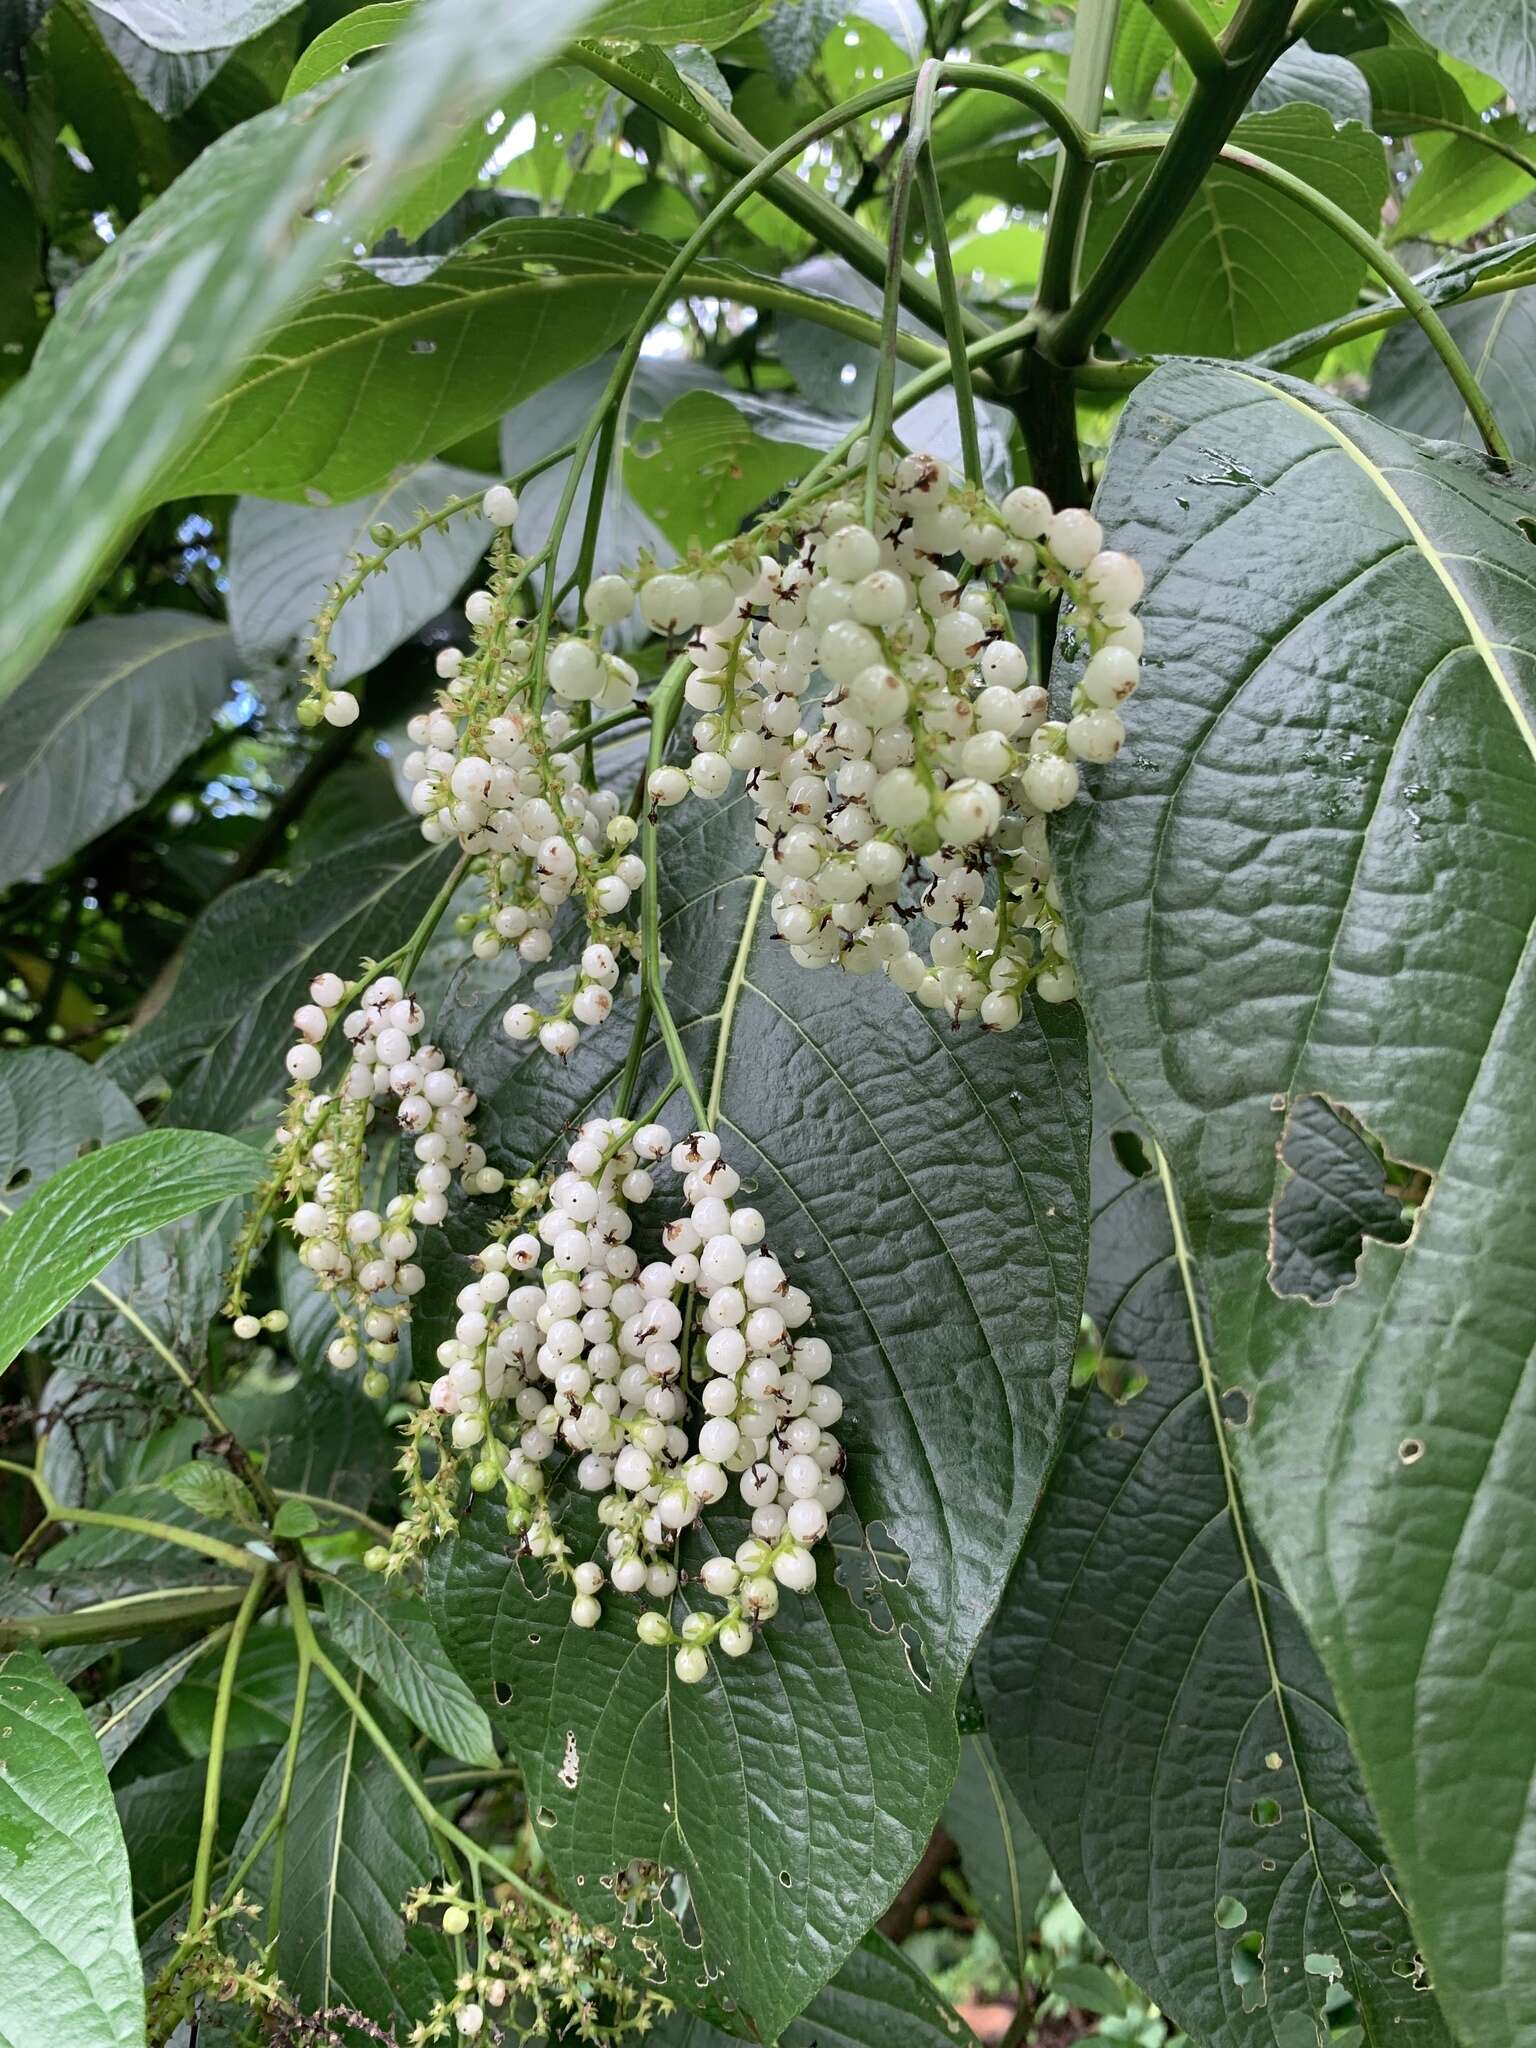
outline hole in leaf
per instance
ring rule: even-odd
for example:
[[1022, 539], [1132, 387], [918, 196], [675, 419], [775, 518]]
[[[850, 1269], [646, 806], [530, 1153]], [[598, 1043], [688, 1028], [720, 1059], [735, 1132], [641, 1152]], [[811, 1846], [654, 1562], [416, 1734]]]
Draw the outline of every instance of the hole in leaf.
[[925, 1692], [932, 1690], [932, 1682], [918, 1635], [910, 1625], [902, 1623], [899, 1632], [910, 1671], [918, 1686]]
[[32, 1179], [31, 1169], [23, 1165], [16, 1168], [5, 1184], [3, 1192], [7, 1194], [18, 1192], [26, 1187]]
[[897, 1542], [884, 1522], [877, 1520], [868, 1525], [866, 1537], [866, 1547], [880, 1577], [890, 1583], [905, 1587], [912, 1567], [910, 1557]]
[[1398, 1456], [1401, 1463], [1406, 1466], [1416, 1463], [1424, 1456], [1425, 1446], [1422, 1440], [1410, 1437], [1403, 1440], [1398, 1449]]
[[1251, 1809], [1251, 1817], [1255, 1825], [1265, 1829], [1279, 1824], [1283, 1816], [1282, 1808], [1277, 1801], [1268, 1798], [1255, 1801]]
[[1256, 1931], [1238, 1938], [1231, 1953], [1230, 1966], [1233, 1982], [1239, 1989], [1244, 2012], [1261, 2010], [1267, 2002], [1263, 1953], [1263, 1935]]
[[1516, 526], [1528, 541], [1536, 545], [1536, 519], [1529, 515], [1518, 516], [1515, 522]]
[[1307, 1974], [1326, 1978], [1331, 1980], [1342, 1977], [1342, 1968], [1336, 1956], [1331, 1953], [1308, 1953], [1304, 1959], [1304, 1969]]
[[1247, 1920], [1247, 1909], [1245, 1903], [1231, 1895], [1223, 1895], [1217, 1902], [1215, 1909], [1215, 1919], [1218, 1927], [1230, 1931], [1242, 1926]]
[[779, 1876], [779, 1881], [781, 1885], [787, 1889], [792, 1887], [792, 1880], [790, 1874], [786, 1871], [780, 1871]]
[[1221, 1395], [1219, 1404], [1224, 1421], [1234, 1428], [1246, 1427], [1250, 1419], [1251, 1409], [1250, 1397], [1246, 1389], [1239, 1387], [1228, 1390]]
[[1278, 1150], [1286, 1175], [1271, 1209], [1269, 1284], [1277, 1294], [1325, 1305], [1355, 1281], [1366, 1238], [1401, 1246], [1411, 1237], [1413, 1216], [1404, 1212], [1421, 1206], [1428, 1194], [1428, 1177], [1396, 1164], [1353, 1114], [1315, 1094], [1299, 1096], [1292, 1104]]
[[557, 1817], [550, 1809], [541, 1806], [537, 1811], [535, 1817], [538, 1827], [552, 1829], [557, 1823]]
[[1138, 1179], [1151, 1175], [1154, 1169], [1142, 1138], [1135, 1130], [1123, 1128], [1111, 1132], [1109, 1143], [1115, 1159], [1126, 1173]]
[[1353, 1907], [1358, 1901], [1358, 1894], [1356, 1888], [1350, 1883], [1346, 1882], [1340, 1885], [1338, 1892], [1338, 1901], [1342, 1907]]
[[511, 1686], [503, 1681], [495, 1680], [492, 1686], [493, 1699], [498, 1706], [507, 1707], [511, 1705], [513, 1696]]

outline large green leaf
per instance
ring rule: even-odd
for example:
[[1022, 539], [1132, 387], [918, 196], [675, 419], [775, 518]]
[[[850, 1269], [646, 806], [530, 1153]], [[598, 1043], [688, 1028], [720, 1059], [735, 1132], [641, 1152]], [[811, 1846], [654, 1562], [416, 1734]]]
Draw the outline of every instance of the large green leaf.
[[176, 984], [161, 1011], [109, 1055], [104, 1067], [122, 1088], [137, 1093], [162, 1080], [174, 1088], [168, 1113], [175, 1122], [206, 1128], [239, 1128], [255, 1105], [287, 1088], [281, 1058], [292, 1036], [291, 1016], [313, 975], [326, 968], [351, 976], [364, 954], [378, 958], [405, 941], [453, 865], [448, 850], [426, 847], [414, 822], [402, 822], [298, 870], [260, 876], [220, 896], [193, 929]]
[[1249, 105], [1252, 112], [1267, 111], [1298, 102], [1309, 102], [1323, 108], [1334, 122], [1370, 123], [1372, 116], [1372, 94], [1357, 65], [1350, 59], [1310, 48], [1302, 41], [1284, 51], [1260, 83]]
[[[534, 1566], [526, 1581], [483, 1510], [433, 1564], [429, 1588], [445, 1643], [518, 1756], [562, 1882], [586, 1886], [586, 1909], [617, 1920], [620, 1909], [602, 1882], [635, 1856], [683, 1873], [703, 1940], [701, 1958], [663, 1908], [643, 1938], [661, 1949], [686, 2001], [734, 2005], [768, 2040], [803, 2006], [889, 1900], [924, 1844], [957, 1764], [954, 1696], [1018, 1543], [1050, 1449], [1079, 1315], [1085, 1086], [1077, 1016], [1042, 1009], [1011, 1039], [949, 1032], [886, 984], [804, 973], [763, 930], [744, 798], [670, 820], [661, 848], [670, 996], [699, 1070], [709, 1072], [723, 992], [748, 918], [752, 919], [718, 1118], [725, 1146], [812, 1299], [844, 1400], [851, 1507], [813, 1597], [789, 1597], [759, 1650], [690, 1688], [676, 1685], [668, 1658], [637, 1645], [626, 1603], [613, 1599], [599, 1629], [573, 1630]], [[482, 1100], [477, 1127], [495, 1158], [538, 1158], [566, 1118], [611, 1089], [626, 1046], [622, 1020], [584, 1043], [563, 1072], [510, 1046], [499, 1026], [504, 999], [465, 992], [449, 1012], [466, 1036], [453, 1050]], [[742, 1527], [724, 1515], [701, 1540], [733, 1547]], [[465, 1277], [456, 1260], [436, 1291], [439, 1300]], [[428, 1304], [418, 1343], [438, 1334]]]
[[593, 38], [614, 38], [638, 43], [719, 45], [727, 42], [768, 11], [768, 0], [606, 0], [586, 31]]
[[121, 617], [96, 618], [70, 630], [0, 713], [0, 889], [23, 879], [37, 878], [139, 807], [202, 742], [234, 672], [232, 643], [224, 626], [191, 613], [153, 610]]
[[203, 0], [191, 10], [176, 0], [94, 0], [98, 10], [122, 23], [135, 37], [152, 48], [170, 52], [195, 52], [226, 49], [252, 39], [294, 8], [300, 0]]
[[[1536, 395], [1529, 372], [1536, 345], [1536, 292], [1523, 288], [1452, 308], [1442, 317], [1467, 358], [1516, 455], [1524, 462], [1536, 461]], [[1443, 364], [1415, 325], [1409, 324], [1390, 331], [1372, 365], [1371, 411], [1391, 424], [1423, 436], [1482, 445]]]
[[632, 437], [623, 471], [629, 492], [681, 553], [695, 540], [707, 546], [735, 535], [751, 513], [809, 468], [813, 459], [808, 450], [789, 441], [764, 439], [754, 431], [749, 418], [728, 398], [702, 389], [678, 399], [657, 422]]
[[[275, 1940], [274, 1965], [290, 1995], [307, 2012], [344, 2004], [381, 2023], [421, 2018], [401, 2011], [394, 1980], [407, 1943], [400, 1912], [408, 1893], [434, 1876], [441, 1863], [422, 1817], [348, 1705], [316, 1676], [311, 1688], [299, 1743], [286, 1828], [286, 1850], [280, 1917], [276, 1926], [263, 1926], [263, 1940]], [[285, 1759], [279, 1753], [257, 1795], [233, 1853], [238, 1861], [266, 1825], [276, 1805]], [[275, 1853], [270, 1845], [254, 1865], [246, 1888], [264, 1904], [269, 1904]]]
[[326, 1622], [340, 1647], [376, 1682], [385, 1697], [447, 1754], [470, 1764], [495, 1768], [499, 1759], [488, 1720], [445, 1653], [431, 1616], [420, 1596], [397, 1582], [386, 1582], [359, 1566], [344, 1566], [321, 1583]]
[[[480, 0], [434, 0], [388, 52], [328, 89], [266, 112], [222, 137], [90, 267], [50, 326], [30, 372], [0, 406], [0, 693], [7, 693], [45, 650], [160, 475], [195, 435], [206, 411], [265, 332], [358, 241], [368, 241], [388, 220], [392, 198], [411, 189], [468, 122], [483, 115], [499, 93], [550, 53], [589, 11], [585, 0], [553, 0], [549, 6], [486, 11]], [[340, 191], [336, 180], [348, 164], [356, 167]]]
[[[254, 664], [283, 664], [300, 651], [331, 584], [350, 573], [354, 555], [377, 552], [369, 532], [378, 522], [403, 530], [428, 512], [493, 480], [449, 465], [429, 462], [363, 500], [333, 507], [296, 505], [241, 497], [229, 526], [229, 622], [242, 657]], [[488, 542], [488, 528], [472, 513], [423, 535], [419, 546], [399, 548], [341, 612], [329, 642], [336, 663], [329, 680], [338, 686], [368, 671], [425, 624], [451, 600]]]
[[1536, 4], [1531, 0], [1438, 0], [1400, 0], [1409, 22], [1430, 42], [1501, 81], [1522, 108], [1536, 110]]
[[[1536, 1249], [1519, 1194], [1536, 1131], [1524, 1067], [1536, 1010], [1529, 937], [1536, 912], [1536, 575], [1529, 472], [1501, 479], [1473, 454], [1420, 443], [1306, 387], [1203, 365], [1159, 369], [1124, 412], [1101, 499], [1106, 525], [1148, 568], [1147, 641], [1159, 654], [1134, 745], [1062, 834], [1065, 884], [1091, 1020], [1117, 1077], [1165, 1152], [1207, 1309], [1213, 1370], [1223, 1390], [1245, 1389], [1249, 1420], [1231, 1439], [1245, 1502], [1326, 1667], [1450, 2023], [1477, 2042], [1536, 2042], [1536, 1914], [1524, 1876], [1535, 1811], [1536, 1723], [1510, 1706], [1536, 1687], [1536, 1518], [1523, 1477], [1536, 1453], [1528, 1366], [1536, 1333]], [[1270, 1210], [1287, 1177], [1276, 1148], [1287, 1106], [1308, 1094], [1339, 1104], [1435, 1184], [1408, 1245], [1366, 1244], [1356, 1279], [1325, 1309], [1270, 1287]]]
[[[1366, 272], [1363, 259], [1314, 215], [1247, 174], [1219, 164], [1210, 174], [1110, 324], [1117, 337], [1143, 351], [1244, 355], [1351, 307]], [[1380, 139], [1353, 121], [1338, 129], [1323, 108], [1300, 102], [1246, 118], [1234, 130], [1232, 142], [1307, 180], [1363, 225], [1376, 227], [1387, 188], [1385, 157]], [[1150, 173], [1149, 159], [1137, 158], [1099, 171], [1085, 235], [1084, 261], [1089, 267], [1101, 256]]]
[[1447, 244], [1461, 242], [1488, 228], [1520, 200], [1530, 197], [1536, 177], [1536, 146], [1519, 117], [1507, 116], [1478, 128], [1478, 134], [1504, 144], [1503, 154], [1471, 134], [1434, 133], [1423, 136], [1417, 144], [1422, 167], [1408, 192], [1388, 240], [1394, 242], [1415, 239]]
[[338, 269], [287, 324], [270, 336], [215, 406], [164, 489], [182, 494], [239, 488], [268, 497], [351, 499], [381, 488], [400, 464], [419, 463], [616, 343], [628, 331], [675, 251], [668, 245], [598, 221], [514, 219], [495, 224], [423, 275], [419, 260], [399, 266], [354, 263]]
[[6, 1961], [0, 1976], [0, 2043], [16, 2048], [141, 2048], [144, 2025], [143, 1982], [133, 1930], [128, 1862], [100, 1751], [81, 1706], [33, 1651], [0, 1652], [0, 1757], [0, 1930]]
[[90, 1726], [98, 1741], [104, 1765], [109, 1771], [143, 1731], [152, 1716], [159, 1710], [205, 1653], [201, 1639], [123, 1683], [89, 1710]]
[[1028, 1823], [1015, 1793], [1002, 1772], [994, 1744], [986, 1733], [971, 1733], [963, 1738], [959, 1771], [942, 1819], [946, 1830], [959, 1847], [963, 1872], [1016, 1984], [1024, 1986], [1038, 1907], [1053, 1874], [1050, 1854]]
[[[1100, 1086], [1093, 1172], [1094, 1220], [1087, 1305], [1107, 1352], [1147, 1377], [1146, 1389], [1122, 1406], [1095, 1390], [1077, 1404], [1039, 1512], [978, 1664], [978, 1684], [1001, 1774], [1040, 1830], [1070, 1897], [1128, 1972], [1206, 2048], [1320, 2048], [1325, 2000], [1333, 2027], [1360, 2026], [1359, 2043], [1449, 2047], [1449, 2035], [1418, 1979], [1413, 1935], [1387, 1878], [1375, 1821], [1318, 1660], [1249, 1529], [1230, 1469], [1229, 1432], [1196, 1345], [1170, 1218], [1151, 1143], [1109, 1085]], [[1324, 1977], [1307, 1969], [1309, 1956], [1335, 1956], [1339, 1971]]]
[[1457, 79], [1429, 50], [1408, 45], [1386, 45], [1357, 52], [1352, 61], [1365, 77], [1370, 91], [1373, 125], [1392, 135], [1410, 135], [1451, 122], [1473, 127], [1478, 119]]
[[[871, 1932], [849, 1956], [838, 1973], [778, 2038], [779, 2048], [974, 2048], [975, 2038], [916, 1965], [880, 1934]], [[725, 2033], [703, 2018], [679, 2012], [661, 2021], [648, 2038], [655, 2048], [729, 2048], [739, 2037]]]
[[254, 1188], [261, 1175], [262, 1156], [248, 1145], [207, 1132], [156, 1130], [125, 1138], [65, 1165], [16, 1212], [0, 1201], [6, 1220], [0, 1224], [0, 1367], [7, 1366], [29, 1339], [135, 1239], [181, 1217]]

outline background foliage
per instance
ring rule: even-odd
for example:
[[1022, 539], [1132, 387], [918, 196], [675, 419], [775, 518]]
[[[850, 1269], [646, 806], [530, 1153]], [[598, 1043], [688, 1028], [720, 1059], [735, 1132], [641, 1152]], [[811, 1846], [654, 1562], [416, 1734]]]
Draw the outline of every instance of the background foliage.
[[[990, 2038], [1263, 2048], [1534, 2048], [1533, 1232], [1525, 1199], [1536, 881], [1536, 455], [1535, 13], [1459, 0], [972, 0], [625, 0], [487, 9], [475, 0], [13, 0], [0, 14], [0, 1357], [5, 1360], [0, 1627], [0, 2039], [129, 2048], [192, 1910], [240, 1889], [263, 1918], [219, 1932], [247, 1971], [268, 1941], [285, 2003], [253, 2019], [245, 1980], [207, 1983], [195, 2039], [404, 2040], [453, 1980], [454, 1949], [399, 1908], [442, 1874], [447, 1827], [612, 1933], [622, 1968], [666, 1974], [668, 2048], [741, 2037], [852, 2048]], [[310, 732], [294, 716], [311, 617], [377, 538], [549, 456], [522, 509], [542, 532], [612, 359], [680, 246], [741, 172], [817, 117], [945, 55], [1029, 88], [941, 97], [930, 150], [976, 369], [976, 426], [989, 487], [1030, 475], [1144, 562], [1147, 671], [1128, 746], [1056, 835], [1084, 1001], [1002, 1039], [953, 1037], [885, 984], [799, 974], [758, 931], [744, 803], [664, 821], [662, 916], [684, 1037], [709, 1073], [731, 964], [746, 962], [721, 1119], [815, 1298], [851, 1411], [851, 1506], [814, 1594], [787, 1599], [772, 1651], [684, 1694], [616, 1621], [569, 1631], [509, 1539], [473, 1510], [418, 1583], [385, 1586], [358, 1563], [388, 1518], [409, 1358], [382, 1407], [324, 1364], [330, 1311], [284, 1251], [259, 1282], [288, 1329], [246, 1344], [215, 1313], [306, 980], [404, 942], [450, 870], [406, 813], [398, 760], [482, 548], [475, 522], [425, 526], [341, 615], [333, 681], [358, 684], [362, 723]], [[599, 568], [731, 536], [870, 409], [904, 105], [897, 93], [807, 150], [724, 222], [645, 341], [595, 542]], [[509, 1173], [617, 1077], [605, 1044], [535, 1073], [498, 1030], [506, 973], [473, 959], [447, 918], [417, 977]], [[895, 350], [931, 387], [900, 426], [911, 446], [960, 448], [931, 232], [914, 209]], [[421, 1359], [448, 1328], [474, 1226], [455, 1217], [411, 1336]], [[1055, 104], [1100, 138], [1074, 207]], [[666, 1881], [641, 1922], [620, 1879], [641, 1863]], [[1075, 650], [1026, 619], [1061, 685]]]

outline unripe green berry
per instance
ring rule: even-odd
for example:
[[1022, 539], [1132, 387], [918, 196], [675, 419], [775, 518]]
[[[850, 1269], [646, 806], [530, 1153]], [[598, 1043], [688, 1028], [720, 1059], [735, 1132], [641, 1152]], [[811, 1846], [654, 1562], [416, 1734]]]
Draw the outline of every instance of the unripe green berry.
[[458, 1936], [467, 1931], [470, 1923], [470, 1916], [466, 1909], [457, 1905], [451, 1905], [445, 1909], [442, 1922], [443, 1931], [450, 1936]]
[[373, 1545], [366, 1551], [363, 1560], [365, 1568], [374, 1573], [382, 1573], [388, 1566], [390, 1559], [390, 1551], [385, 1545]]
[[377, 1400], [386, 1398], [390, 1391], [390, 1380], [388, 1375], [381, 1370], [373, 1369], [364, 1375], [362, 1383], [363, 1392], [370, 1398]]

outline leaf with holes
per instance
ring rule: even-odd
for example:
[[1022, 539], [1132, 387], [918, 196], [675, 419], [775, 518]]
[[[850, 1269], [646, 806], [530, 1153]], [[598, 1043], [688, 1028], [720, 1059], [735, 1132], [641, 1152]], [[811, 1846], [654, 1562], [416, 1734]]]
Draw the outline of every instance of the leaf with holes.
[[[869, 1933], [849, 1957], [841, 1969], [779, 2037], [779, 2048], [932, 2048], [975, 2048], [975, 2037], [912, 1961], [879, 1933]], [[647, 2039], [651, 2048], [728, 2048], [739, 2039], [692, 2015], [680, 2011], [660, 2021]]]
[[[1160, 368], [1125, 408], [1099, 505], [1110, 532], [1147, 566], [1146, 633], [1156, 656], [1134, 757], [1113, 766], [1061, 835], [1065, 886], [1090, 1018], [1116, 1076], [1166, 1155], [1204, 1297], [1216, 1379], [1249, 1390], [1252, 1420], [1232, 1441], [1245, 1504], [1322, 1656], [1450, 2024], [1473, 2039], [1536, 2042], [1536, 1978], [1524, 1909], [1510, 1910], [1533, 1817], [1536, 1729], [1499, 1705], [1536, 1688], [1536, 1595], [1507, 1565], [1536, 1534], [1525, 1474], [1536, 1452], [1527, 1388], [1536, 1324], [1536, 1247], [1517, 1199], [1536, 1131], [1523, 1065], [1536, 1013], [1530, 937], [1536, 906], [1536, 573], [1529, 474], [1501, 479], [1476, 455], [1414, 440], [1306, 387], [1209, 365]], [[1280, 1111], [1310, 1093], [1342, 1106], [1394, 1157], [1434, 1182], [1406, 1246], [1367, 1241], [1356, 1278], [1324, 1309], [1270, 1286], [1270, 1211], [1285, 1185]], [[1199, 485], [1213, 448], [1239, 454], [1219, 488]]]
[[168, 1223], [220, 1201], [251, 1192], [260, 1178], [263, 1157], [250, 1146], [209, 1133], [158, 1130], [120, 1139], [63, 1167], [0, 1225], [0, 1367], [6, 1366], [38, 1331], [132, 1241]]
[[[351, 575], [357, 557], [376, 553], [370, 530], [381, 523], [401, 531], [453, 500], [480, 492], [493, 478], [430, 461], [365, 499], [334, 507], [295, 505], [242, 496], [236, 503], [230, 524], [228, 609], [231, 629], [243, 659], [255, 665], [285, 665], [301, 652], [331, 585]], [[486, 546], [486, 526], [473, 510], [422, 536], [419, 546], [399, 548], [340, 613], [329, 643], [336, 662], [328, 680], [336, 687], [366, 673], [451, 602]]]
[[[1315, 216], [1241, 170], [1217, 165], [1110, 322], [1116, 337], [1139, 350], [1244, 355], [1353, 306], [1365, 274], [1364, 260]], [[1241, 120], [1231, 142], [1307, 180], [1364, 226], [1376, 227], [1388, 185], [1381, 139], [1354, 122], [1337, 129], [1323, 108], [1301, 102]], [[1138, 158], [1100, 171], [1085, 233], [1084, 264], [1090, 268], [1104, 252], [1150, 172], [1149, 160]]]
[[[519, 1572], [483, 1511], [433, 1563], [428, 1587], [444, 1642], [516, 1752], [563, 1884], [583, 1884], [586, 1910], [621, 1920], [609, 1882], [634, 1857], [681, 1872], [703, 1947], [696, 1955], [664, 1905], [641, 1938], [665, 1955], [680, 1998], [734, 2008], [770, 2040], [836, 1968], [906, 1875], [938, 1814], [955, 1768], [954, 1696], [1014, 1554], [1049, 1454], [1077, 1326], [1083, 1223], [1084, 1057], [1076, 1015], [1041, 1008], [1010, 1040], [950, 1033], [888, 985], [868, 980], [853, 1005], [832, 976], [805, 975], [769, 937], [743, 797], [667, 823], [662, 861], [669, 994], [697, 1068], [710, 1074], [726, 1006], [732, 1019], [717, 1125], [787, 1267], [810, 1294], [842, 1397], [851, 1509], [811, 1598], [792, 1598], [750, 1658], [720, 1664], [699, 1687], [677, 1686], [666, 1655], [639, 1646], [621, 1600], [592, 1632], [567, 1627], [565, 1602]], [[612, 1091], [626, 1044], [622, 1023], [583, 1043], [562, 1071], [511, 1046], [500, 1026], [506, 990], [491, 999], [464, 991], [445, 1044], [481, 1097], [478, 1127], [496, 1157], [538, 1159], [565, 1119]], [[455, 1258], [424, 1300], [420, 1342], [434, 1341], [468, 1270]], [[463, 1218], [454, 1241], [472, 1251], [484, 1228]], [[643, 1067], [637, 1100], [656, 1086], [655, 1050]], [[734, 1545], [730, 1519], [712, 1540]]]
[[681, 553], [695, 540], [707, 546], [735, 535], [753, 511], [811, 467], [811, 451], [792, 442], [761, 438], [735, 403], [717, 393], [700, 390], [676, 400], [655, 424], [633, 435], [623, 463], [628, 492]]
[[404, 942], [452, 869], [450, 852], [425, 846], [415, 823], [402, 821], [298, 870], [265, 874], [218, 896], [191, 932], [178, 980], [161, 1010], [109, 1054], [103, 1069], [124, 1089], [139, 1092], [167, 1082], [173, 1090], [166, 1114], [177, 1123], [206, 1128], [240, 1128], [256, 1105], [286, 1090], [282, 1059], [292, 1036], [291, 1015], [313, 975], [325, 968], [351, 974], [364, 953], [378, 957]]
[[50, 2048], [65, 2040], [74, 2048], [134, 2048], [144, 2039], [144, 1990], [132, 1920], [128, 1859], [98, 1745], [81, 1707], [34, 1651], [0, 1652], [0, 1720], [4, 1725], [4, 1770], [0, 1772], [0, 1839], [6, 1853], [0, 1912], [7, 1967], [0, 1979], [0, 2036], [10, 2048]]
[[1154, 1146], [1101, 1076], [1093, 1167], [1094, 1218], [1087, 1307], [1107, 1352], [1132, 1361], [1148, 1386], [1123, 1406], [1095, 1390], [1077, 1403], [1043, 1501], [976, 1668], [988, 1729], [1003, 1779], [1039, 1829], [1069, 1895], [1126, 1971], [1207, 2048], [1290, 2048], [1317, 2048], [1327, 1987], [1304, 1971], [1305, 1954], [1325, 1946], [1343, 1958], [1342, 1994], [1328, 2010], [1336, 2026], [1360, 2025], [1362, 2041], [1448, 2048], [1449, 2035], [1418, 1980], [1412, 1933], [1385, 1877], [1376, 1826], [1323, 1672], [1232, 1491], [1228, 1443], [1243, 1406], [1235, 1395], [1221, 1417], [1199, 1356]]
[[[174, 468], [204, 415], [262, 337], [336, 265], [338, 251], [377, 232], [389, 219], [391, 202], [435, 164], [449, 141], [573, 32], [591, 8], [579, 0], [487, 13], [480, 0], [438, 0], [384, 55], [327, 89], [259, 115], [221, 137], [93, 263], [62, 304], [25, 379], [0, 405], [0, 516], [6, 519], [7, 546], [0, 554], [0, 697], [14, 688], [76, 608], [99, 567], [156, 486]], [[152, 41], [150, 12], [124, 1], [118, 12], [144, 41]], [[241, 475], [230, 488], [259, 488], [254, 475]]]
[[132, 616], [91, 619], [71, 629], [0, 712], [0, 759], [0, 888], [37, 878], [140, 807], [202, 743], [235, 671], [230, 635], [217, 623], [183, 611], [148, 611]]

